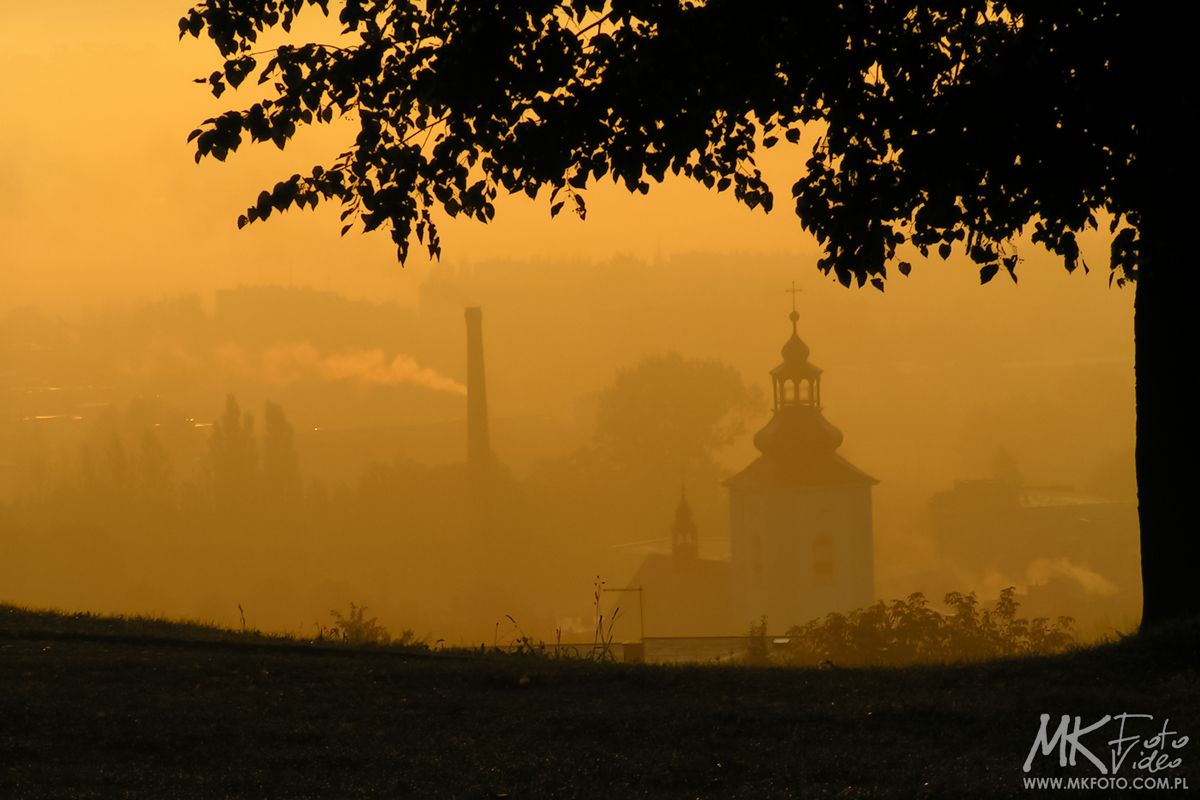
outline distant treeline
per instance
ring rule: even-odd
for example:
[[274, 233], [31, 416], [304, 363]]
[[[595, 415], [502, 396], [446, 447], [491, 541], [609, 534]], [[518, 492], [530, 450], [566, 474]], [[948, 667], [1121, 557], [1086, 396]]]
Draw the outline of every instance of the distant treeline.
[[252, 627], [314, 634], [328, 622], [328, 609], [354, 602], [370, 605], [385, 626], [472, 644], [493, 640], [495, 622], [511, 613], [533, 634], [549, 638], [556, 629], [588, 633], [590, 588], [597, 573], [616, 579], [633, 571], [642, 553], [619, 545], [666, 538], [683, 476], [703, 535], [719, 535], [726, 511], [713, 451], [730, 440], [762, 400], [725, 364], [667, 355], [650, 357], [623, 371], [598, 398], [594, 441], [516, 477], [496, 458], [486, 515], [470, 512], [463, 464], [428, 465], [400, 458], [367, 464], [353, 480], [326, 483], [306, 477], [294, 429], [281, 405], [269, 401], [257, 417], [230, 395], [216, 421], [163, 421], [134, 409], [101, 417], [75, 453], [58, 453], [58, 468], [36, 487], [0, 504], [0, 598], [28, 604], [118, 612], [144, 611], [238, 623], [241, 604]]

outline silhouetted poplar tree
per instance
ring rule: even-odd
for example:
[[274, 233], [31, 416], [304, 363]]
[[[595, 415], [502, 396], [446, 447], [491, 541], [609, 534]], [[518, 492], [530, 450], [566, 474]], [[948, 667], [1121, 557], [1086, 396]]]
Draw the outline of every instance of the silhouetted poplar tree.
[[235, 397], [231, 394], [227, 399], [224, 412], [219, 420], [214, 424], [210, 442], [214, 504], [220, 512], [240, 512], [247, 508], [257, 484], [258, 454], [254, 434], [253, 416], [248, 413], [243, 414]]
[[137, 462], [137, 491], [140, 503], [150, 511], [160, 513], [174, 507], [176, 501], [172, 467], [169, 456], [152, 430], [146, 430], [141, 437], [139, 455]]
[[264, 412], [263, 457], [263, 475], [264, 489], [270, 500], [278, 504], [296, 503], [300, 498], [302, 483], [298, 458], [294, 443], [294, 431], [279, 404], [267, 401]]

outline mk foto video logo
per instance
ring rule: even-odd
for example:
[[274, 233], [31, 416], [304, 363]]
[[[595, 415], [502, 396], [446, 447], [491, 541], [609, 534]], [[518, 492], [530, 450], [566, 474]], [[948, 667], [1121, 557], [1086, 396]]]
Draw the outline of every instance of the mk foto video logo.
[[[1189, 742], [1189, 736], [1171, 728], [1169, 717], [1157, 722], [1154, 715], [1126, 713], [1105, 715], [1089, 725], [1084, 725], [1082, 717], [1063, 714], [1055, 726], [1050, 714], [1040, 714], [1040, 727], [1023, 765], [1025, 789], [1184, 790], [1189, 788], [1186, 776], [1179, 774], [1183, 761], [1180, 752]], [[1037, 761], [1052, 757], [1057, 753], [1058, 768], [1081, 767], [1084, 774], [1075, 775], [1029, 776]]]

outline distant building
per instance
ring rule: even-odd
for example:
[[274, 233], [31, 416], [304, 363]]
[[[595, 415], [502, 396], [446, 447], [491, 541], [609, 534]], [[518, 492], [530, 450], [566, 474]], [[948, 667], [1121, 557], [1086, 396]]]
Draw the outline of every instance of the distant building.
[[627, 605], [625, 614], [644, 613], [645, 634], [649, 637], [674, 636], [718, 636], [741, 631], [734, 616], [730, 588], [730, 563], [726, 560], [705, 559], [699, 556], [697, 528], [685, 494], [681, 494], [671, 531], [672, 550], [670, 554], [652, 553], [647, 556], [629, 584], [641, 590], [640, 598], [623, 599], [621, 603], [644, 602], [644, 608], [639, 610]]
[[930, 504], [930, 528], [936, 547], [957, 565], [983, 573], [996, 572], [1015, 580], [1025, 580], [1031, 564], [1062, 559], [1097, 574], [1123, 591], [1136, 593], [1139, 579], [1138, 524], [1136, 504], [1081, 493], [1064, 486], [1025, 486], [1015, 479], [956, 480], [953, 489], [935, 494]]
[[869, 605], [874, 600], [872, 510], [872, 487], [878, 482], [836, 453], [843, 440], [842, 433], [823, 417], [821, 401], [821, 369], [809, 360], [810, 350], [797, 334], [798, 313], [791, 312], [792, 334], [782, 348], [783, 361], [772, 372], [774, 415], [753, 439], [762, 456], [725, 482], [730, 492], [730, 522], [733, 605], [741, 628], [766, 615], [770, 628], [778, 630], [826, 615]]
[[799, 315], [792, 309], [792, 334], [783, 347], [783, 362], [772, 371], [774, 416], [753, 439], [762, 456], [725, 482], [730, 492], [730, 560], [703, 559], [699, 556], [696, 527], [685, 495], [680, 500], [671, 531], [671, 554], [648, 554], [629, 585], [641, 589], [645, 618], [645, 648], [638, 657], [653, 661], [736, 659], [743, 657], [750, 627], [766, 615], [769, 628], [777, 632], [829, 614], [867, 606], [874, 600], [871, 488], [878, 482], [837, 454], [843, 435], [823, 417], [821, 403], [821, 369], [809, 361], [809, 349], [795, 331]]

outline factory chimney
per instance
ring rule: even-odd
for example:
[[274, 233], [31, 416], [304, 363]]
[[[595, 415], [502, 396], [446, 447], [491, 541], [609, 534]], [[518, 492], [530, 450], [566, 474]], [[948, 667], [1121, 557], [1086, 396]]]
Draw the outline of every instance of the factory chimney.
[[468, 488], [471, 501], [477, 511], [482, 511], [487, 504], [492, 457], [490, 448], [482, 335], [482, 318], [481, 307], [465, 308], [467, 335], [467, 387], [468, 391], [467, 448]]

